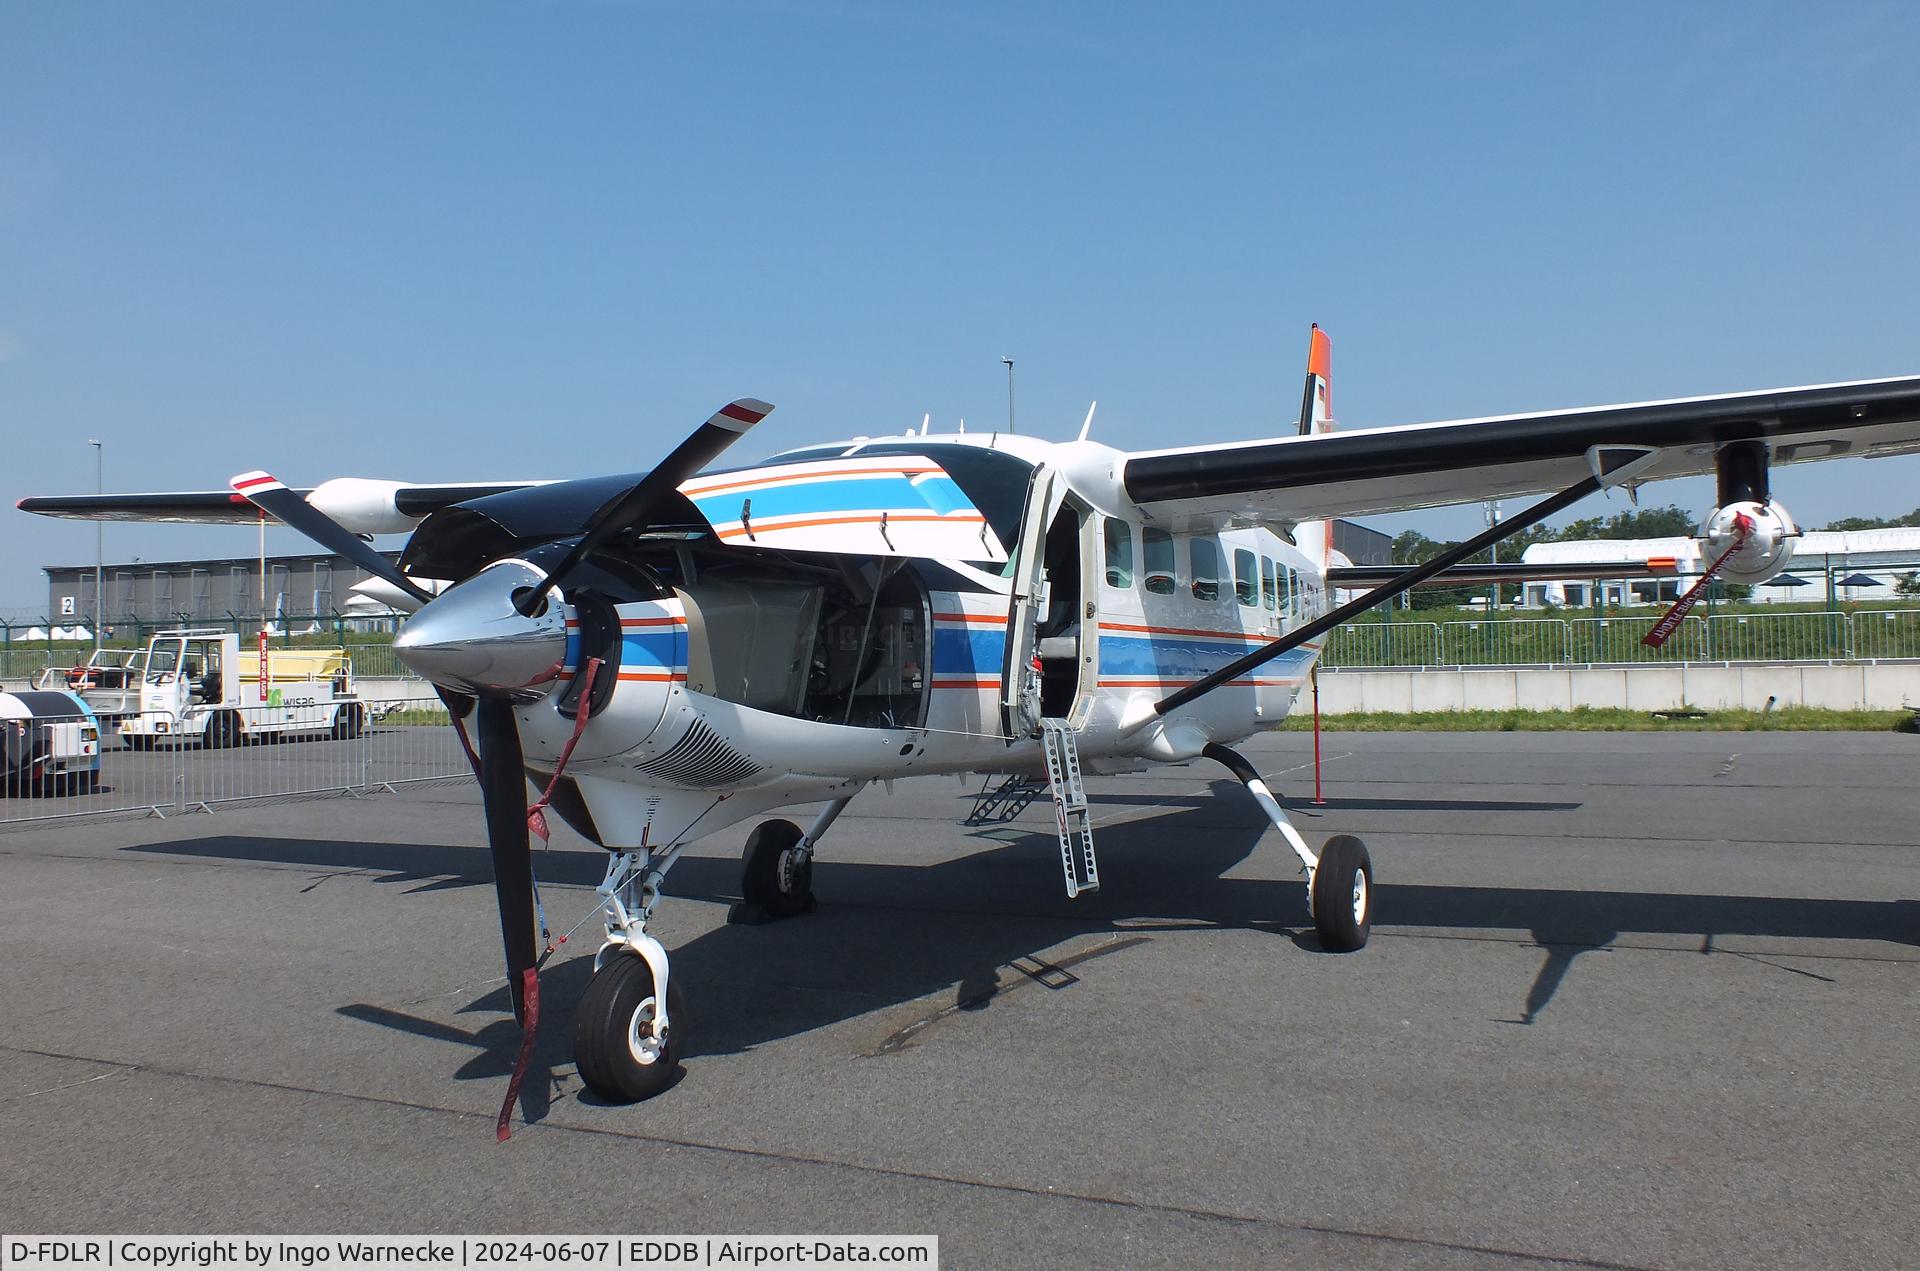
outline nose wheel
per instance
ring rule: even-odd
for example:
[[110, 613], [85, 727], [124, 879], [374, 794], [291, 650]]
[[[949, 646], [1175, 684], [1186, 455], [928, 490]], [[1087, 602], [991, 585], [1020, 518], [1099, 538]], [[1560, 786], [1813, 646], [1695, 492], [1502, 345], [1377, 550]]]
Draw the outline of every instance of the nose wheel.
[[576, 1063], [583, 1082], [600, 1097], [619, 1104], [649, 1099], [670, 1085], [677, 1070], [686, 1031], [684, 1006], [678, 980], [670, 977], [667, 992], [667, 1028], [661, 1030], [654, 978], [646, 959], [631, 953], [615, 950], [594, 975], [576, 1011], [574, 1042]]

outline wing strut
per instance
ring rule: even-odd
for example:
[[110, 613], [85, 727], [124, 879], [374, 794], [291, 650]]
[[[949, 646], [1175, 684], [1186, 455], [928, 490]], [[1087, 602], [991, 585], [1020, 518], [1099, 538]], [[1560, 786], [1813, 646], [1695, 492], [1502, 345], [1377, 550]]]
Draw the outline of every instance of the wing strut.
[[[1156, 702], [1152, 710], [1160, 717], [1239, 677], [1460, 562], [1562, 510], [1599, 489], [1619, 482], [1618, 472], [1628, 467], [1604, 452], [1594, 460], [1594, 474], [1426, 562], [1410, 567], [1386, 582], [1323, 615]], [[1643, 457], [1636, 450], [1634, 460]]]

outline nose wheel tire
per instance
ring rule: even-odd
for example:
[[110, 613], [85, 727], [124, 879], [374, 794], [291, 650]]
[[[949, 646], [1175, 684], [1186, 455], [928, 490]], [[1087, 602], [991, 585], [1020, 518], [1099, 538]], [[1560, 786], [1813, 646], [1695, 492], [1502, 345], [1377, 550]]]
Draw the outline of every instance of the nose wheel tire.
[[1315, 928], [1323, 948], [1337, 953], [1361, 949], [1367, 942], [1370, 930], [1373, 883], [1370, 857], [1362, 841], [1350, 834], [1331, 837], [1322, 849], [1312, 882], [1312, 908]]
[[767, 921], [795, 916], [812, 910], [816, 905], [811, 888], [812, 852], [803, 846], [803, 831], [792, 821], [772, 820], [758, 825], [749, 836], [743, 854], [742, 903], [740, 921]]
[[670, 977], [667, 995], [669, 1024], [665, 1037], [658, 1035], [655, 989], [652, 972], [643, 957], [623, 952], [612, 955], [593, 977], [576, 1010], [574, 1044], [576, 1063], [582, 1080], [595, 1094], [617, 1104], [645, 1100], [667, 1089], [678, 1069], [687, 1018], [677, 978]]

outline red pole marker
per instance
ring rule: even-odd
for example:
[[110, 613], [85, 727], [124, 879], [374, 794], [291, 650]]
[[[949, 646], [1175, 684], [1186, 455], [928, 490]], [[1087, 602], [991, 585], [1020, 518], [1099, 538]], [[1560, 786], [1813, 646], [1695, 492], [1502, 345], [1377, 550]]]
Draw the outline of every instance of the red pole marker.
[[1316, 666], [1311, 674], [1313, 709], [1313, 737], [1315, 780], [1315, 788], [1314, 801], [1315, 805], [1323, 805], [1321, 763], [1320, 720], [1319, 697]]

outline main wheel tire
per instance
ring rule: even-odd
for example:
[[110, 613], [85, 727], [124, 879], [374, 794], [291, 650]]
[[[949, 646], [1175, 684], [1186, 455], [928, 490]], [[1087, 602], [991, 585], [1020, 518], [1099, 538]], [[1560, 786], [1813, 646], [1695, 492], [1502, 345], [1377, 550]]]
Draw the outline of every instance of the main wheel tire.
[[812, 853], [799, 848], [804, 834], [795, 823], [785, 820], [772, 820], [760, 824], [749, 835], [743, 854], [742, 895], [747, 904], [760, 906], [770, 916], [780, 918], [795, 916], [811, 909], [814, 903], [811, 889]]
[[364, 726], [364, 715], [361, 707], [355, 702], [337, 709], [330, 733], [331, 737], [336, 740], [352, 739], [360, 736]]
[[596, 1094], [614, 1103], [629, 1103], [647, 1099], [668, 1088], [677, 1070], [686, 1032], [685, 1008], [678, 979], [670, 979], [667, 994], [669, 1025], [665, 1038], [655, 1040], [648, 1029], [655, 1016], [654, 982], [650, 966], [641, 956], [626, 952], [615, 952], [592, 978], [576, 1010], [574, 1044], [576, 1062], [582, 1080]]
[[230, 711], [220, 711], [209, 718], [204, 733], [204, 744], [207, 749], [221, 749], [236, 746], [242, 743], [243, 735], [239, 719], [235, 713]]
[[1313, 912], [1315, 928], [1323, 948], [1337, 953], [1361, 949], [1367, 942], [1370, 931], [1373, 884], [1370, 857], [1360, 838], [1341, 834], [1326, 841], [1313, 876]]

